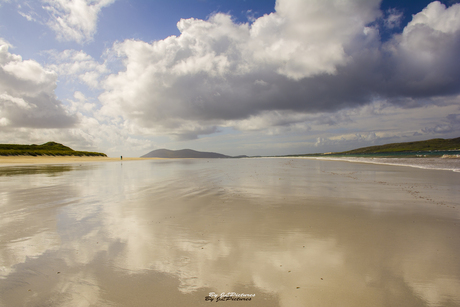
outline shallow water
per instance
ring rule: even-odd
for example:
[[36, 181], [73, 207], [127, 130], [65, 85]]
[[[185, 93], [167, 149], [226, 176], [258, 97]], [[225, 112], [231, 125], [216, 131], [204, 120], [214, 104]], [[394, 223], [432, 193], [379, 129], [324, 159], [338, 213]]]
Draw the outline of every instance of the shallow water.
[[162, 160], [13, 167], [0, 167], [0, 306], [206, 306], [217, 301], [205, 300], [210, 292], [220, 293], [255, 294], [250, 301], [227, 301], [218, 303], [245, 306], [460, 306], [460, 173], [392, 166], [300, 159], [213, 159]]
[[387, 165], [393, 165], [411, 167], [419, 168], [423, 169], [442, 170], [447, 170], [456, 172], [460, 172], [460, 158], [456, 155], [446, 155], [442, 157], [412, 157], [408, 158], [402, 157], [374, 157], [370, 156], [364, 157], [325, 157], [313, 158], [320, 160], [329, 160], [342, 161], [364, 163], [378, 164]]

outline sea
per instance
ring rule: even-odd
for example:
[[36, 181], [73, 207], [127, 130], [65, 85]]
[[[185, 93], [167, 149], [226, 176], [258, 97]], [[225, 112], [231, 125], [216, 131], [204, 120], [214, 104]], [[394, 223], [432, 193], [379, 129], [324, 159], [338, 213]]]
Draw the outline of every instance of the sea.
[[399, 153], [393, 154], [374, 154], [352, 155], [328, 155], [321, 157], [317, 157], [317, 159], [342, 161], [377, 164], [390, 165], [405, 166], [425, 169], [442, 170], [448, 170], [456, 172], [460, 172], [460, 151], [438, 151], [436, 152]]

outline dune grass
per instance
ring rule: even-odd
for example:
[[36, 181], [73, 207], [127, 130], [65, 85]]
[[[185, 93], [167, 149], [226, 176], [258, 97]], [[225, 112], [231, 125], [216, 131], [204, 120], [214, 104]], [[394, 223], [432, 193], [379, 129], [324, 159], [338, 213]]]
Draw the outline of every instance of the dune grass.
[[380, 153], [389, 153], [408, 152], [431, 151], [437, 151], [460, 150], [460, 136], [459, 138], [449, 139], [442, 139], [440, 138], [414, 142], [395, 143], [383, 145], [366, 147], [339, 153], [342, 154], [357, 154]]
[[33, 145], [9, 144], [0, 144], [0, 156], [101, 156], [106, 157], [106, 154], [97, 152], [76, 151], [71, 148], [55, 142], [48, 142], [41, 145], [31, 144]]

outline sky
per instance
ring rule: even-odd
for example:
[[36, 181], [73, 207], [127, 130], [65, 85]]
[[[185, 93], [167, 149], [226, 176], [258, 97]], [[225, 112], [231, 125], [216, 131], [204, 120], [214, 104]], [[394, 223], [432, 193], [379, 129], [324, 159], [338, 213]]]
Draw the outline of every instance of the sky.
[[435, 1], [355, 0], [233, 0], [0, 0], [0, 143], [41, 144], [50, 141], [62, 143], [75, 149], [104, 152], [110, 156], [137, 157], [159, 148], [210, 151], [231, 155], [279, 155], [343, 151], [366, 146], [460, 136], [460, 2], [455, 0]]

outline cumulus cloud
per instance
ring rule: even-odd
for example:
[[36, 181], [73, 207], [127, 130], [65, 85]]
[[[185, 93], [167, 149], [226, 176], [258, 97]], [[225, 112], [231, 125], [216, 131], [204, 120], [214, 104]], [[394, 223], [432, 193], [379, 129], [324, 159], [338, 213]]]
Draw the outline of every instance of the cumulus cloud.
[[392, 42], [385, 46], [390, 54], [387, 62], [391, 70], [388, 75], [387, 88], [386, 95], [396, 95], [415, 98], [452, 95], [458, 93], [460, 82], [460, 64], [458, 60], [460, 45], [460, 4], [455, 4], [448, 8], [436, 1], [430, 4], [421, 12], [415, 15], [410, 23], [406, 26], [401, 34], [396, 36]]
[[51, 51], [50, 53], [53, 60], [53, 64], [49, 65], [49, 68], [56, 72], [61, 76], [69, 77], [72, 80], [76, 80], [85, 84], [91, 88], [94, 89], [99, 87], [99, 83], [102, 77], [109, 73], [109, 71], [105, 63], [99, 63], [89, 55], [82, 51], [72, 50], [65, 50], [61, 52]]
[[23, 60], [21, 56], [10, 53], [9, 50], [10, 45], [4, 41], [0, 40], [0, 123], [3, 128], [8, 127], [51, 128], [57, 128], [70, 127], [76, 124], [77, 120], [76, 117], [69, 115], [55, 95], [54, 91], [56, 87], [57, 77], [55, 72], [46, 69], [38, 63], [32, 60]]
[[344, 46], [361, 33], [368, 23], [372, 22], [381, 13], [378, 9], [379, 1], [297, 1], [277, 1], [275, 8], [276, 12], [262, 17], [257, 20], [251, 25], [249, 42], [252, 47], [249, 51], [254, 59], [273, 65], [276, 71], [280, 74], [296, 80], [320, 74], [335, 74], [338, 66], [345, 65], [349, 59]]
[[[379, 8], [380, 1], [294, 1], [278, 0], [275, 12], [261, 17], [248, 24], [236, 24], [229, 15], [218, 13], [206, 20], [182, 19], [177, 23], [181, 34], [150, 43], [136, 40], [127, 40], [114, 44], [112, 52], [123, 61], [124, 70], [110, 76], [101, 84], [105, 91], [98, 97], [103, 105], [102, 112], [123, 118], [132, 124], [155, 133], [166, 133], [182, 139], [191, 139], [218, 131], [219, 126], [230, 126], [243, 130], [258, 130], [271, 125], [288, 127], [294, 125], [308, 129], [309, 114], [330, 113], [362, 106], [381, 98], [405, 108], [438, 103], [433, 97], [445, 97], [459, 93], [460, 84], [460, 64], [458, 60], [460, 45], [460, 5], [445, 6], [438, 2], [433, 2], [417, 15], [401, 32], [385, 43], [381, 42], [378, 29], [374, 22], [383, 15]], [[387, 20], [395, 27], [400, 17], [396, 11]]]
[[[116, 43], [103, 55], [107, 58], [102, 62], [82, 51], [74, 50], [54, 51], [50, 53], [53, 64], [46, 67], [8, 52], [8, 44], [3, 43], [0, 99], [2, 108], [0, 127], [70, 127], [78, 121], [84, 124], [75, 129], [59, 132], [43, 129], [50, 136], [89, 146], [104, 144], [115, 151], [124, 143], [166, 134], [176, 140], [185, 141], [234, 129], [244, 132], [251, 136], [303, 135], [302, 143], [313, 146], [320, 137], [316, 149], [346, 144], [362, 142], [378, 142], [416, 134], [452, 136], [460, 127], [455, 121], [458, 110], [444, 106], [457, 105], [460, 86], [460, 64], [458, 60], [460, 47], [460, 3], [447, 7], [438, 2], [433, 2], [420, 12], [405, 27], [401, 27], [402, 13], [396, 10], [380, 11], [380, 0], [329, 0], [325, 1], [277, 0], [275, 12], [237, 24], [229, 14], [216, 13], [205, 20], [191, 18], [181, 20], [176, 24], [182, 34], [151, 42], [130, 39]], [[50, 13], [49, 25], [55, 28], [61, 40], [72, 40], [82, 43], [90, 41], [95, 34], [99, 11], [115, 1], [45, 0], [45, 7]], [[58, 76], [72, 86], [73, 97], [63, 106], [54, 94]], [[412, 126], [388, 120], [390, 112], [394, 118], [425, 116], [425, 120], [411, 119]], [[379, 26], [399, 32], [382, 43]], [[81, 84], [86, 84], [93, 93], [101, 93], [98, 100], [90, 97]], [[33, 139], [33, 132], [21, 131]], [[31, 12], [26, 12], [27, 16], [37, 17]], [[436, 120], [431, 118], [434, 113], [438, 114]]]
[[103, 7], [109, 6], [116, 0], [42, 0], [46, 4], [42, 7], [49, 12], [51, 18], [47, 21], [47, 25], [56, 32], [57, 38], [64, 41], [75, 41], [79, 43], [84, 43], [92, 40], [97, 28], [98, 15]]
[[[245, 119], [263, 112], [274, 110], [307, 110], [324, 109], [320, 102], [311, 103], [325, 92], [329, 92], [330, 88], [317, 88], [315, 78], [330, 78], [337, 74], [338, 67], [345, 65], [351, 60], [345, 51], [346, 44], [357, 36], [364, 36], [365, 25], [379, 16], [378, 1], [334, 1], [330, 2], [278, 1], [275, 13], [261, 17], [251, 24], [235, 24], [229, 15], [217, 14], [206, 20], [188, 19], [179, 21], [178, 25], [181, 35], [150, 43], [130, 40], [115, 44], [114, 51], [124, 59], [125, 71], [109, 76], [104, 85], [106, 92], [99, 97], [108, 112], [116, 112], [141, 126], [162, 129], [170, 129], [172, 133], [186, 120], [204, 124], [203, 131], [212, 131], [210, 127], [223, 124], [227, 120]], [[305, 80], [314, 81], [305, 84]]]

